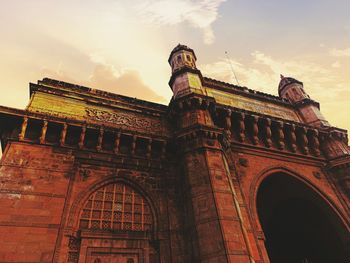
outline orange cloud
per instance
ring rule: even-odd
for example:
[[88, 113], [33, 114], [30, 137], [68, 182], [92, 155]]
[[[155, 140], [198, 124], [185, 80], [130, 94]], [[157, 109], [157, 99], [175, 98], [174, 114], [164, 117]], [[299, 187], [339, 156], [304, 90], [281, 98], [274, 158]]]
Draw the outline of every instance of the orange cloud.
[[112, 67], [100, 64], [95, 67], [94, 71], [87, 84], [92, 87], [98, 88], [115, 93], [150, 101], [161, 103], [166, 103], [166, 99], [158, 95], [144, 83], [138, 71], [134, 70], [126, 70], [117, 77]]
[[[320, 103], [322, 112], [332, 125], [350, 130], [350, 121], [348, 115], [348, 108], [350, 97], [348, 90], [350, 79], [348, 76], [342, 75], [347, 67], [335, 67], [322, 65], [306, 59], [302, 61], [291, 58], [287, 61], [270, 56], [257, 51], [252, 53], [252, 60], [246, 64], [234, 60], [230, 61], [237, 75], [241, 85], [246, 85], [250, 88], [277, 95], [277, 88], [279, 81], [279, 75], [280, 73], [297, 78], [304, 83], [305, 90], [312, 98]], [[227, 60], [222, 58], [216, 62], [199, 66], [204, 74], [228, 82], [235, 82], [234, 77], [229, 64]], [[344, 82], [339, 82], [339, 79], [344, 79]]]
[[349, 48], [343, 49], [334, 49], [330, 50], [330, 54], [331, 56], [340, 57], [349, 57], [350, 55], [350, 46]]
[[174, 25], [186, 22], [194, 28], [202, 30], [203, 36], [204, 44], [212, 44], [215, 38], [212, 25], [219, 17], [219, 6], [227, 0], [201, 0], [197, 1], [191, 0], [165, 0], [157, 1], [151, 0], [141, 1], [139, 8], [139, 13], [143, 19], [154, 24], [163, 25]]
[[49, 69], [45, 69], [42, 71], [43, 77], [47, 77], [56, 79], [80, 85], [82, 85], [97, 89], [108, 91], [114, 93], [136, 98], [144, 100], [152, 101], [158, 103], [167, 103], [167, 100], [163, 97], [158, 95], [149, 87], [144, 83], [138, 71], [134, 70], [125, 70], [121, 73], [116, 72], [113, 67], [109, 65], [97, 64], [94, 69], [91, 76], [88, 80], [80, 80], [72, 78], [68, 74], [63, 71], [53, 71]]

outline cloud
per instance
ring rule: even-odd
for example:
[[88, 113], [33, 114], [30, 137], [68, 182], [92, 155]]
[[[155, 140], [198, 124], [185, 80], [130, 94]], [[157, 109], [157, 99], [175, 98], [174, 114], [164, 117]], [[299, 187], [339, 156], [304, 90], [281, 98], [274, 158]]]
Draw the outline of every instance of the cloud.
[[212, 44], [215, 38], [212, 25], [217, 19], [219, 14], [218, 13], [219, 6], [227, 0], [151, 0], [144, 1], [138, 6], [139, 14], [148, 22], [159, 25], [174, 25], [186, 22], [190, 24], [193, 27], [201, 30], [203, 34], [203, 39], [206, 44]]
[[100, 64], [95, 67], [94, 71], [89, 80], [87, 84], [93, 87], [103, 87], [104, 90], [119, 94], [144, 100], [147, 100], [160, 103], [160, 102], [165, 103], [166, 101], [164, 98], [158, 95], [144, 83], [138, 71], [134, 70], [127, 69], [120, 72], [116, 72], [112, 66], [104, 65]]
[[336, 68], [340, 68], [341, 67], [341, 63], [340, 65], [339, 61], [337, 61], [333, 63], [332, 62], [331, 67]]
[[[36, 82], [37, 79], [48, 77], [68, 82], [86, 86], [128, 96], [160, 103], [168, 103], [163, 97], [158, 95], [153, 89], [164, 90], [170, 89], [166, 88], [167, 78], [159, 85], [158, 77], [154, 78], [160, 72], [158, 60], [152, 60], [151, 66], [149, 61], [160, 56], [157, 52], [151, 52], [145, 48], [131, 52], [124, 52], [134, 47], [129, 43], [129, 49], [119, 41], [117, 50], [112, 53], [103, 53], [96, 49], [86, 50], [87, 48], [78, 45], [44, 32], [33, 30], [29, 32], [22, 27], [17, 30], [21, 33], [19, 39], [10, 33], [5, 34], [6, 38], [0, 45], [0, 53], [2, 60], [0, 64], [0, 72], [6, 72], [2, 78], [3, 85], [0, 89], [2, 95], [0, 98], [0, 105], [5, 104], [22, 108], [27, 104], [28, 98], [27, 86], [29, 81]], [[6, 91], [7, 86], [11, 86], [17, 92], [16, 96]], [[123, 56], [119, 55], [118, 59], [111, 59], [111, 56], [118, 52], [123, 53]], [[165, 69], [168, 70], [168, 66], [164, 58]], [[140, 51], [146, 50], [145, 55]], [[152, 78], [156, 79], [152, 83]], [[16, 73], [16, 77], [12, 76]]]
[[350, 46], [349, 48], [343, 49], [337, 49], [335, 48], [330, 50], [330, 54], [331, 56], [340, 57], [350, 57]]
[[42, 75], [46, 77], [52, 78], [64, 81], [97, 89], [105, 90], [110, 92], [127, 96], [144, 100], [152, 101], [158, 103], [166, 103], [167, 101], [162, 97], [158, 95], [150, 88], [144, 83], [138, 71], [130, 69], [125, 69], [118, 72], [112, 65], [97, 64], [88, 80], [77, 80], [73, 78], [65, 72], [60, 70], [51, 70], [46, 68], [42, 70]]
[[246, 66], [237, 61], [229, 61], [222, 59], [214, 63], [204, 65], [200, 65], [200, 68], [203, 73], [213, 78], [237, 84], [235, 78], [234, 74], [231, 69], [230, 62], [238, 80], [240, 85], [245, 86], [267, 92], [272, 91], [271, 87], [276, 85], [272, 76], [271, 78], [271, 73], [266, 71], [251, 67]]
[[254, 51], [251, 55], [251, 62], [244, 64], [234, 60], [229, 61], [223, 58], [214, 63], [200, 66], [204, 73], [216, 78], [235, 83], [233, 74], [229, 63], [231, 63], [241, 85], [246, 85], [251, 88], [260, 90], [266, 92], [276, 94], [280, 74], [288, 76], [292, 76], [306, 83], [312, 83], [310, 89], [314, 89], [319, 87], [328, 82], [335, 81], [335, 77], [331, 74], [330, 70], [315, 63], [290, 59], [288, 61], [276, 59], [259, 51]]
[[[259, 51], [256, 51], [251, 54], [251, 59], [248, 63], [232, 60], [230, 61], [241, 85], [257, 90], [272, 94], [277, 94], [280, 73], [293, 77], [303, 82], [306, 92], [315, 100], [320, 102], [322, 112], [331, 123], [337, 126], [350, 129], [350, 123], [348, 115], [344, 109], [348, 108], [348, 104], [350, 97], [348, 89], [349, 81], [339, 68], [340, 64], [336, 62], [328, 67], [322, 66], [318, 63], [313, 62], [306, 60], [295, 59], [291, 58], [287, 60], [274, 58]], [[204, 75], [224, 81], [236, 84], [235, 79], [227, 59], [222, 58], [211, 64], [198, 65]], [[343, 82], [338, 81], [343, 79]]]

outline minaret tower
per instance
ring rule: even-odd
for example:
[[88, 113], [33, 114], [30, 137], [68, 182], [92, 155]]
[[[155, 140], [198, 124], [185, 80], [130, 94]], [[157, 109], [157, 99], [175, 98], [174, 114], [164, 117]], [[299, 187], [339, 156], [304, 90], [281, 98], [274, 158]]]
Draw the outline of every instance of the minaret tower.
[[303, 119], [305, 123], [316, 127], [317, 128], [325, 128], [328, 132], [328, 136], [322, 137], [321, 146], [325, 155], [329, 162], [327, 167], [334, 176], [339, 184], [344, 189], [343, 193], [349, 197], [350, 195], [350, 150], [347, 137], [337, 129], [331, 126], [321, 113], [319, 103], [311, 99], [309, 95], [304, 91], [303, 83], [293, 78], [281, 76], [281, 79], [278, 90], [279, 96], [288, 100], [298, 109], [300, 115]]
[[322, 115], [320, 111], [320, 107], [319, 103], [311, 99], [309, 95], [304, 91], [303, 83], [293, 78], [289, 77], [285, 77], [281, 74], [281, 80], [278, 88], [279, 96], [288, 100], [295, 105], [304, 121], [306, 123], [313, 126], [318, 127], [330, 126], [330, 125], [323, 115]]
[[169, 57], [168, 61], [171, 67], [172, 71], [172, 75], [169, 84], [173, 92], [174, 98], [178, 98], [183, 96], [192, 92], [203, 94], [201, 77], [202, 78], [201, 72], [196, 68], [196, 62], [197, 58], [193, 50], [185, 45], [178, 44], [172, 51]]
[[[189, 253], [188, 258], [179, 262], [196, 262], [200, 263], [215, 262], [225, 263], [242, 262], [252, 262], [251, 243], [255, 242], [248, 234], [244, 221], [236, 192], [233, 185], [231, 172], [228, 165], [228, 159], [224, 153], [226, 146], [222, 139], [225, 135], [223, 129], [216, 126], [213, 120], [213, 107], [215, 103], [215, 99], [209, 96], [205, 96], [205, 90], [202, 85], [202, 75], [196, 67], [196, 57], [194, 51], [185, 45], [177, 45], [170, 54], [169, 62], [172, 70], [172, 74], [169, 84], [173, 91], [173, 99], [169, 107], [173, 117], [175, 139], [177, 143], [177, 163], [183, 174], [182, 180], [183, 186], [184, 206], [186, 210], [186, 222], [188, 226], [185, 237]], [[228, 127], [230, 123], [230, 110], [225, 111]]]

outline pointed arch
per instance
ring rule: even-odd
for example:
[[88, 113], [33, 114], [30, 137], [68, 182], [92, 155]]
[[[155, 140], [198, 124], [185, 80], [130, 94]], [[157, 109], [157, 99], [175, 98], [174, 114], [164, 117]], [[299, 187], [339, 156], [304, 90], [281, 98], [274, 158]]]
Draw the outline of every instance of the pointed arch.
[[[257, 230], [258, 234], [263, 240], [266, 249], [272, 262], [293, 262], [296, 260], [300, 260], [320, 262], [324, 259], [328, 262], [335, 260], [338, 262], [347, 262], [347, 259], [350, 255], [349, 247], [350, 243], [349, 235], [350, 231], [349, 224], [341, 209], [331, 197], [331, 193], [326, 193], [305, 177], [285, 167], [270, 167], [259, 174], [252, 182], [250, 192], [250, 202], [249, 204], [255, 230]], [[291, 261], [284, 261], [288, 258]]]
[[313, 184], [303, 176], [287, 167], [281, 166], [272, 166], [274, 167], [269, 167], [260, 172], [252, 181], [249, 192], [249, 207], [252, 217], [254, 225], [257, 231], [262, 231], [262, 229], [259, 220], [257, 209], [257, 197], [258, 191], [262, 182], [268, 177], [275, 174], [284, 174], [290, 176], [298, 181], [303, 184], [311, 190], [328, 205], [331, 210], [336, 214], [343, 224], [346, 229], [350, 232], [350, 222], [344, 214], [340, 209], [323, 191]]

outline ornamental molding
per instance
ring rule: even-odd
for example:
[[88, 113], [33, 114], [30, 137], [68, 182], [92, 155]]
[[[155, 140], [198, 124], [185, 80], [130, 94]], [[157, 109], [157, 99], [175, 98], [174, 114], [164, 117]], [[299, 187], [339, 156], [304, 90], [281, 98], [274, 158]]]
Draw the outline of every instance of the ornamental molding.
[[160, 120], [152, 120], [145, 118], [140, 118], [132, 114], [128, 114], [112, 112], [88, 108], [90, 109], [85, 109], [88, 118], [98, 121], [103, 122], [111, 123], [115, 125], [124, 126], [140, 130], [147, 130], [153, 132], [162, 132], [162, 124]]

